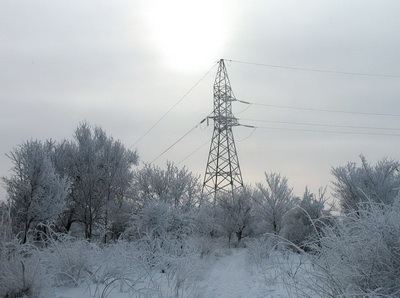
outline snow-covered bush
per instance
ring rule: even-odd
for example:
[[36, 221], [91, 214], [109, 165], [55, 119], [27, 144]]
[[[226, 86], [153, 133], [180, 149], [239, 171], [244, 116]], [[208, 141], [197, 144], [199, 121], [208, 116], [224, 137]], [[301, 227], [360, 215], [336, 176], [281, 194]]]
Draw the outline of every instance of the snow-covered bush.
[[306, 188], [302, 198], [298, 205], [288, 212], [285, 217], [285, 221], [286, 223], [282, 231], [282, 236], [296, 246], [302, 247], [304, 249], [308, 249], [308, 243], [319, 231], [324, 222], [328, 221], [332, 206], [328, 206], [326, 197], [325, 196], [325, 190], [321, 189], [319, 190], [318, 195], [312, 193]]
[[173, 235], [164, 234], [155, 236], [153, 233], [148, 233], [143, 235], [139, 240], [135, 241], [135, 246], [141, 256], [142, 260], [147, 263], [148, 268], [156, 268], [158, 271], [163, 272], [169, 267], [169, 260], [171, 257], [179, 257], [185, 255], [187, 248], [190, 247], [191, 242], [191, 238], [177, 238]]
[[227, 244], [226, 239], [225, 237], [211, 237], [201, 236], [203, 237], [198, 237], [196, 238], [200, 249], [200, 255], [202, 258], [205, 257], [220, 257], [229, 254], [230, 252], [229, 244]]
[[195, 214], [191, 211], [179, 208], [172, 204], [160, 201], [151, 200], [137, 214], [132, 217], [131, 227], [127, 230], [125, 234], [134, 244], [136, 251], [135, 262], [144, 268], [147, 274], [155, 274], [160, 280], [152, 276], [153, 284], [148, 287], [156, 288], [161, 286], [163, 279], [170, 287], [171, 294], [177, 296], [182, 295], [193, 288], [202, 275], [202, 262], [200, 256], [200, 244], [193, 238], [195, 226], [194, 227]]
[[173, 235], [178, 238], [182, 238], [191, 234], [194, 229], [194, 214], [190, 211], [184, 211], [177, 209], [172, 205], [168, 203], [153, 201], [151, 201], [144, 206], [140, 212], [132, 217], [131, 227], [126, 233], [139, 239], [143, 235], [147, 235], [150, 233], [152, 236], [157, 237], [168, 234]]
[[205, 202], [197, 211], [194, 215], [194, 219], [195, 233], [198, 235], [206, 237], [216, 237], [221, 236], [223, 232], [220, 227], [217, 221], [216, 215], [216, 211], [212, 204]]
[[[178, 297], [183, 293], [193, 290], [196, 286], [197, 281], [201, 279], [204, 274], [204, 261], [201, 260], [200, 246], [198, 242], [191, 237], [178, 238], [172, 234], [165, 234], [156, 236], [151, 233], [147, 233], [141, 237], [141, 239], [135, 242], [136, 252], [136, 262], [145, 268], [148, 273], [152, 272], [156, 275], [152, 278], [153, 282], [153, 287], [159, 287], [163, 284], [167, 283], [170, 287], [171, 293]], [[168, 292], [168, 289], [163, 290]]]
[[49, 239], [46, 243], [46, 247], [41, 251], [42, 263], [50, 277], [52, 287], [67, 286], [79, 286], [85, 283], [90, 295], [97, 297], [106, 297], [112, 291], [126, 292], [130, 295], [136, 294], [140, 294], [145, 296], [157, 292], [158, 286], [157, 282], [153, 279], [157, 269], [151, 263], [155, 263], [150, 261], [153, 252], [149, 252], [149, 246], [142, 246], [138, 243], [134, 242], [119, 241], [107, 244], [92, 243], [85, 240], [78, 240], [68, 236], [69, 235], [56, 234], [56, 239]]
[[16, 239], [12, 242], [9, 242], [3, 249], [0, 262], [0, 297], [40, 297], [45, 296], [45, 291], [49, 288], [50, 282], [50, 276], [46, 272], [40, 252], [33, 246], [26, 244], [20, 244]]
[[2, 257], [4, 248], [5, 245], [12, 240], [13, 236], [12, 229], [12, 221], [10, 213], [10, 208], [7, 207], [5, 203], [0, 203], [0, 258]]
[[48, 246], [43, 250], [42, 254], [45, 255], [44, 261], [48, 271], [51, 272], [56, 286], [63, 285], [71, 285], [76, 286], [83, 282], [92, 268], [91, 257], [99, 257], [99, 249], [97, 245], [90, 243], [85, 240], [76, 240], [66, 235], [59, 234], [57, 240], [48, 240]]
[[171, 162], [167, 162], [166, 168], [164, 169], [154, 165], [146, 164], [143, 169], [136, 171], [133, 180], [138, 199], [143, 202], [154, 200], [158, 202], [168, 203], [176, 208], [182, 209], [187, 211], [200, 204], [201, 200], [201, 190], [200, 177], [194, 174], [184, 167], [180, 169]]
[[136, 285], [146, 279], [151, 280], [151, 276], [147, 273], [149, 269], [141, 260], [143, 258], [140, 251], [136, 248], [136, 244], [120, 241], [105, 245], [101, 245], [97, 243], [91, 243], [85, 240], [77, 240], [67, 235], [59, 234], [55, 234], [56, 237], [49, 239], [46, 243], [46, 247], [41, 251], [42, 263], [48, 273], [52, 278], [52, 285], [56, 287], [61, 286], [78, 286], [86, 282], [89, 292], [94, 296], [106, 297], [109, 292], [118, 287], [120, 291], [124, 291], [135, 292], [137, 289]]
[[334, 195], [339, 201], [344, 212], [351, 212], [358, 209], [358, 203], [370, 200], [379, 203], [388, 204], [392, 204], [399, 191], [400, 185], [400, 174], [399, 169], [400, 163], [394, 160], [384, 159], [377, 162], [375, 166], [371, 166], [367, 161], [365, 157], [361, 155], [361, 167], [353, 162], [349, 162], [346, 166], [333, 168], [332, 173], [336, 179], [333, 183], [335, 192]]
[[138, 291], [139, 285], [147, 280], [151, 280], [153, 274], [149, 273], [148, 268], [143, 267], [144, 263], [141, 260], [140, 251], [138, 251], [133, 243], [122, 241], [108, 244], [102, 247], [98, 247], [88, 256], [90, 267], [85, 270], [86, 271], [85, 280], [92, 295], [97, 296], [106, 297], [109, 292], [115, 289], [120, 291], [133, 293]]
[[364, 295], [392, 297], [400, 294], [400, 199], [398, 196], [392, 205], [386, 205], [373, 202], [366, 202], [359, 205], [356, 212], [349, 213], [347, 217], [336, 219], [334, 226], [326, 226], [322, 231], [319, 241], [313, 248], [315, 254], [311, 259], [314, 265], [313, 275], [316, 282], [310, 286], [317, 293], [323, 291], [331, 296], [344, 295]]
[[163, 249], [162, 259], [160, 259], [160, 263], [164, 265], [164, 272], [169, 284], [172, 286], [176, 298], [180, 296], [185, 297], [184, 293], [190, 292], [196, 287], [196, 283], [204, 277], [204, 263], [200, 258], [200, 252], [198, 243], [192, 238], [188, 238], [182, 242], [178, 242], [172, 238], [164, 240], [165, 247]]
[[268, 260], [271, 254], [272, 250], [276, 248], [274, 241], [272, 241], [267, 237], [258, 237], [260, 238], [255, 238], [250, 241], [247, 242], [247, 254], [249, 261], [257, 267], [259, 267], [267, 260]]

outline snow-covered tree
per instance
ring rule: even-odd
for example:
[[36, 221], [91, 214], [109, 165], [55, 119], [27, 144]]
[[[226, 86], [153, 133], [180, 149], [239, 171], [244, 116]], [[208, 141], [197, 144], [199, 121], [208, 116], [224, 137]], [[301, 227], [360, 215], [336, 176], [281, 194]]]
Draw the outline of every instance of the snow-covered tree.
[[105, 193], [106, 207], [104, 210], [103, 219], [104, 241], [107, 242], [109, 232], [112, 228], [116, 233], [118, 229], [114, 226], [124, 224], [121, 220], [125, 214], [125, 225], [128, 225], [128, 213], [126, 209], [127, 201], [131, 199], [132, 192], [131, 188], [134, 174], [132, 167], [133, 165], [137, 165], [138, 157], [136, 153], [126, 149], [119, 140], [117, 141], [110, 137], [106, 138], [105, 134], [102, 135], [106, 139], [104, 148], [102, 151], [102, 155], [103, 165], [102, 163], [103, 176], [102, 180]]
[[13, 235], [12, 230], [12, 221], [11, 216], [10, 207], [5, 204], [7, 203], [1, 202], [0, 203], [0, 262], [3, 255], [3, 250], [4, 244], [12, 240]]
[[360, 156], [362, 164], [359, 166], [353, 162], [349, 162], [346, 166], [333, 168], [332, 173], [337, 180], [333, 182], [335, 194], [334, 195], [339, 201], [343, 211], [348, 212], [357, 210], [359, 202], [372, 201], [387, 204], [391, 204], [398, 193], [400, 188], [399, 162], [393, 160], [385, 159], [379, 160], [375, 166], [371, 166], [366, 160], [364, 156]]
[[298, 198], [294, 196], [292, 188], [289, 188], [287, 178], [275, 173], [266, 174], [265, 173], [266, 181], [266, 186], [260, 183], [256, 184], [258, 189], [254, 194], [255, 212], [256, 216], [266, 225], [266, 231], [279, 235], [284, 225], [284, 220], [285, 216], [295, 205], [298, 200]]
[[51, 160], [51, 156], [54, 149], [54, 142], [48, 141], [43, 143], [39, 141], [27, 141], [12, 151], [8, 156], [11, 160], [13, 164], [11, 177], [2, 179], [5, 183], [12, 216], [14, 225], [18, 232], [22, 232], [22, 242], [26, 243], [29, 230], [37, 224], [56, 220], [65, 207], [65, 198], [68, 193], [69, 183], [67, 177], [61, 177], [57, 172]]
[[223, 231], [228, 235], [229, 241], [231, 240], [231, 236], [233, 233], [237, 236], [238, 244], [245, 235], [246, 231], [250, 229], [251, 222], [253, 218], [252, 209], [252, 192], [250, 188], [246, 187], [234, 193], [233, 195], [229, 194], [221, 194], [217, 199], [217, 221], [220, 225]]
[[150, 234], [154, 237], [159, 237], [167, 235], [179, 238], [187, 236], [193, 232], [194, 228], [194, 220], [193, 213], [190, 211], [179, 210], [169, 203], [161, 202], [152, 200], [147, 203], [137, 214], [133, 215], [131, 223], [132, 223], [132, 227], [130, 230], [130, 234], [140, 238], [144, 235]]
[[217, 236], [220, 232], [220, 225], [218, 222], [216, 211], [214, 204], [205, 200], [195, 213], [195, 219], [196, 231], [198, 235], [207, 237], [212, 236]]
[[172, 163], [168, 162], [165, 170], [155, 165], [146, 164], [143, 169], [137, 171], [134, 178], [134, 187], [138, 197], [144, 204], [148, 201], [153, 200], [170, 204], [177, 208], [188, 210], [199, 205], [201, 197], [201, 186], [199, 180], [199, 176], [196, 176], [190, 172], [184, 167], [180, 169]]
[[298, 246], [306, 248], [307, 244], [312, 236], [317, 234], [320, 229], [322, 223], [317, 221], [319, 220], [324, 221], [323, 217], [328, 217], [332, 208], [327, 205], [326, 189], [319, 189], [318, 194], [317, 195], [310, 192], [308, 188], [306, 187], [304, 194], [298, 205], [295, 206], [292, 210], [287, 213], [285, 226], [282, 232], [282, 236]]
[[112, 222], [121, 217], [119, 206], [123, 206], [130, 195], [133, 172], [132, 166], [137, 164], [138, 158], [137, 153], [127, 149], [119, 142], [108, 136], [100, 127], [93, 128], [85, 122], [79, 125], [75, 132], [75, 142], [66, 142], [60, 145], [57, 166], [60, 171], [66, 172], [71, 179], [71, 189], [67, 203], [68, 209], [64, 214], [62, 222], [64, 227], [68, 232], [73, 222], [79, 222], [83, 224], [86, 238], [91, 238], [95, 229], [101, 234], [106, 242], [108, 232], [112, 227]]

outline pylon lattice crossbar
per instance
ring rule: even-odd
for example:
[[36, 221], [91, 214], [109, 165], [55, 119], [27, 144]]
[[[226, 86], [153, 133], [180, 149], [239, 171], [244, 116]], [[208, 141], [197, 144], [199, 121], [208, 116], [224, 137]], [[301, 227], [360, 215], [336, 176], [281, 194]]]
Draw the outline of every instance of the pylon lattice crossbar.
[[208, 117], [214, 119], [214, 127], [203, 185], [203, 194], [212, 196], [215, 202], [216, 196], [220, 193], [233, 193], [244, 186], [232, 130], [232, 127], [239, 125], [237, 118], [235, 118], [232, 112], [232, 102], [236, 100], [233, 94], [223, 58], [221, 59], [219, 65], [214, 85], [214, 105], [213, 116]]

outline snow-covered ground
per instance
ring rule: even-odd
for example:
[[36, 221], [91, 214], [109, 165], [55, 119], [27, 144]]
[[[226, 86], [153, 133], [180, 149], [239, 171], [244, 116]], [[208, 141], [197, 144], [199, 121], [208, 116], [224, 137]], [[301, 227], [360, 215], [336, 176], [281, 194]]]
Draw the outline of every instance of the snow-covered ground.
[[204, 288], [203, 297], [224, 297], [228, 298], [263, 297], [286, 297], [288, 296], [287, 292], [282, 290], [278, 284], [272, 285], [268, 285], [264, 274], [262, 274], [260, 270], [256, 270], [255, 265], [249, 263], [246, 249], [240, 248], [238, 249], [232, 249], [230, 254], [228, 254], [220, 258], [211, 266], [206, 278], [204, 281]]
[[[247, 248], [233, 248], [225, 251], [222, 255], [209, 257], [206, 261], [203, 279], [197, 281], [196, 285], [192, 286], [190, 291], [180, 292], [179, 297], [219, 298], [274, 297], [295, 297], [298, 296], [282, 283], [282, 267], [286, 266], [287, 260], [278, 255], [270, 260], [266, 260], [263, 266], [258, 265], [250, 260]], [[145, 294], [120, 292], [118, 287], [110, 288], [103, 292], [104, 287], [97, 287], [97, 292], [95, 285], [86, 284], [74, 288], [62, 287], [56, 288], [56, 298], [65, 298], [80, 297], [84, 298], [97, 297], [123, 298], [128, 297], [176, 297], [169, 291], [162, 292], [162, 285], [158, 292]], [[293, 259], [296, 260], [295, 254]]]

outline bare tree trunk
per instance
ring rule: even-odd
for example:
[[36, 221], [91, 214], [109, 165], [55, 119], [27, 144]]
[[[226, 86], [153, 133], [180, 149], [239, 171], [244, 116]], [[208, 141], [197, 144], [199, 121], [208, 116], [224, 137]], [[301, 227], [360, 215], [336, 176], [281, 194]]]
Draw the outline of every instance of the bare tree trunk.
[[108, 236], [107, 232], [108, 228], [108, 211], [107, 208], [105, 212], [104, 227], [104, 233], [103, 242], [105, 245], [108, 241]]
[[240, 243], [243, 237], [243, 229], [239, 230], [241, 231], [236, 232], [237, 240], [238, 238], [238, 243]]
[[228, 246], [230, 249], [231, 245], [232, 232], [229, 232], [228, 235]]
[[27, 234], [29, 230], [30, 224], [30, 222], [28, 221], [25, 222], [23, 237], [22, 242], [22, 244], [25, 244], [27, 241]]

